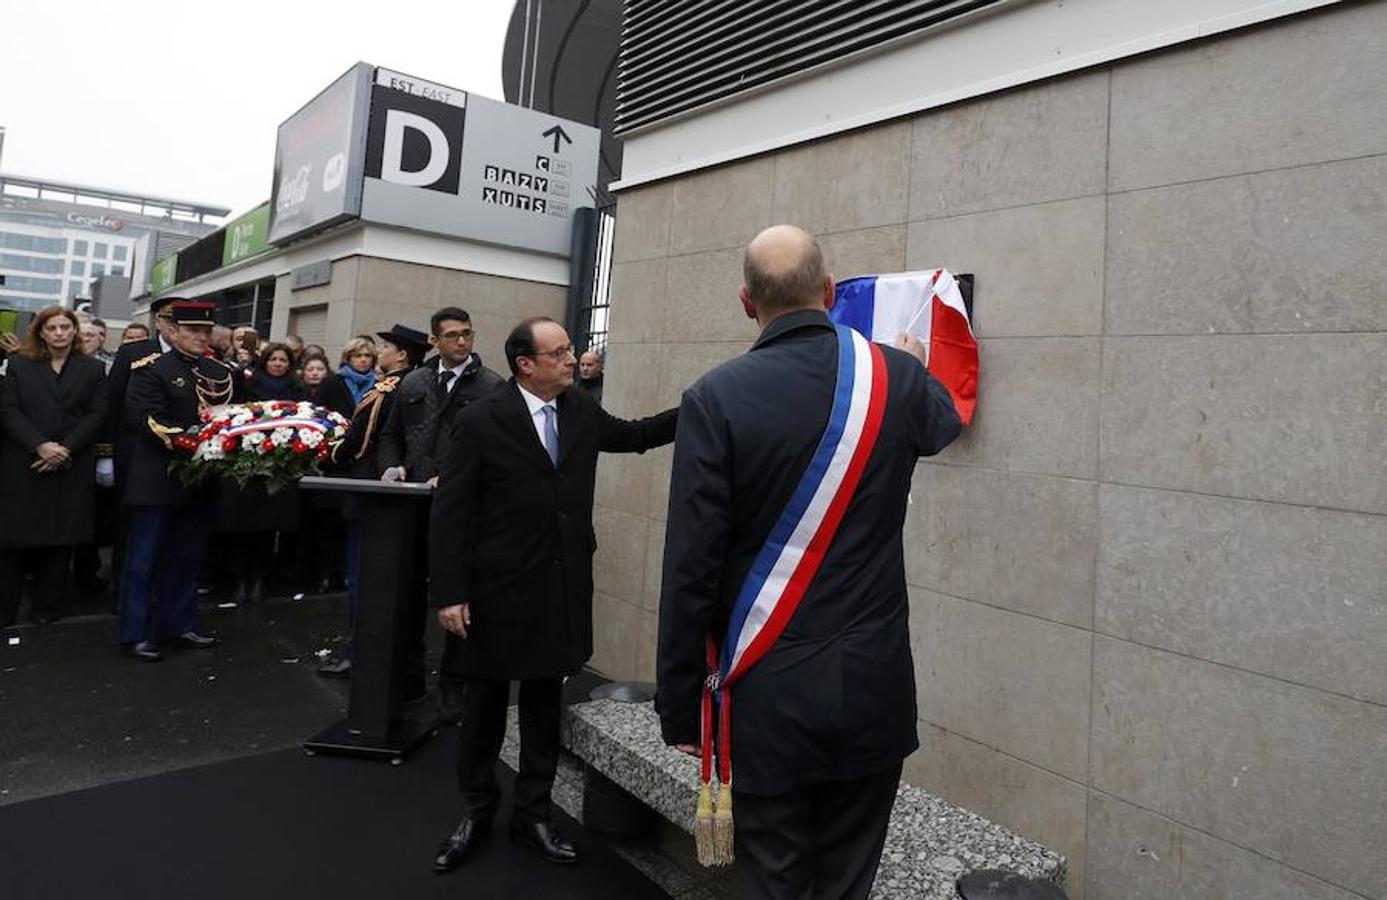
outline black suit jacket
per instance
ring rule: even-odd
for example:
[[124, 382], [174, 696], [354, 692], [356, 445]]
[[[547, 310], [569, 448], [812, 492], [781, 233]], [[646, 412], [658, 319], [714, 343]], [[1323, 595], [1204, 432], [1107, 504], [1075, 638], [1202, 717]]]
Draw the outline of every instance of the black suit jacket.
[[[860, 777], [887, 769], [917, 747], [914, 678], [908, 631], [908, 609], [901, 536], [912, 472], [918, 457], [939, 452], [958, 435], [961, 426], [947, 391], [908, 353], [883, 347], [889, 384], [883, 423], [856, 493], [817, 574], [778, 642], [732, 689], [733, 783], [750, 794], [776, 794], [802, 783]], [[733, 604], [751, 566], [819, 445], [832, 405], [837, 338], [825, 314], [806, 310], [783, 315], [767, 326], [749, 353], [710, 371], [684, 394], [673, 467], [660, 609], [657, 707], [668, 743], [697, 743], [700, 688], [706, 675], [705, 638], [711, 633], [721, 645]]]
[[672, 409], [643, 420], [623, 421], [605, 412], [585, 391], [569, 389], [557, 398], [560, 453], [557, 467], [552, 463], [539, 438], [522, 395], [513, 380], [458, 415], [459, 440], [454, 441], [433, 502], [430, 532], [431, 603], [435, 608], [468, 602], [472, 620], [469, 636], [449, 659], [454, 674], [497, 679], [542, 678], [574, 673], [592, 656], [592, 555], [596, 545], [591, 516], [598, 452], [641, 452], [673, 441], [678, 411]]
[[448, 459], [459, 413], [472, 402], [489, 394], [505, 383], [503, 378], [483, 364], [480, 356], [473, 354], [449, 392], [444, 396], [437, 390], [438, 364], [436, 358], [411, 372], [403, 380], [397, 390], [397, 396], [381, 431], [378, 446], [378, 459], [381, 469], [404, 465], [408, 481], [423, 482], [441, 473]]

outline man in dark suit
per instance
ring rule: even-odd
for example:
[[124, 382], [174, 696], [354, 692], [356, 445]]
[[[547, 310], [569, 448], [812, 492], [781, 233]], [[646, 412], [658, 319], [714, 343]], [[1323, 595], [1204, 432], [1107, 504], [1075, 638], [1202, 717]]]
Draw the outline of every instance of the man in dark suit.
[[[173, 437], [200, 427], [200, 410], [229, 402], [233, 391], [233, 371], [223, 363], [206, 356], [216, 305], [210, 302], [176, 301], [168, 305], [172, 326], [169, 353], [141, 357], [132, 364], [130, 383], [123, 409], [127, 431], [136, 436], [130, 451], [123, 501], [129, 506], [129, 529], [120, 595], [119, 638], [129, 656], [152, 663], [162, 658], [159, 640], [195, 648], [213, 647], [218, 639], [196, 633], [197, 578], [205, 553], [210, 514], [203, 491], [190, 489], [167, 470], [173, 457]], [[157, 609], [152, 603], [157, 588]]]
[[556, 863], [577, 862], [578, 852], [553, 826], [549, 799], [558, 759], [562, 678], [577, 672], [592, 654], [592, 555], [596, 544], [591, 517], [598, 452], [641, 452], [673, 441], [677, 410], [629, 422], [609, 415], [583, 390], [573, 390], [573, 348], [564, 329], [550, 318], [520, 322], [506, 341], [506, 357], [514, 377], [507, 385], [466, 409], [456, 420], [462, 440], [455, 440], [432, 507], [430, 599], [444, 628], [462, 639], [453, 664], [467, 682], [457, 765], [465, 815], [435, 857], [435, 870], [445, 872], [460, 864], [471, 847], [488, 833], [500, 798], [494, 772], [504, 734], [510, 680], [519, 680], [521, 748], [511, 836]]
[[[497, 389], [505, 379], [484, 365], [480, 356], [473, 351], [476, 336], [468, 312], [456, 307], [444, 307], [431, 316], [429, 342], [438, 354], [403, 378], [377, 443], [382, 480], [437, 483], [443, 462], [448, 457], [459, 413], [471, 403]], [[424, 586], [429, 569], [427, 544], [420, 542], [411, 570], [417, 574], [418, 609], [409, 645], [416, 648], [410, 660], [405, 696], [413, 701], [425, 697], [424, 632], [427, 614]], [[452, 675], [449, 660], [457, 653], [456, 639], [446, 634], [439, 674], [439, 711], [444, 720], [454, 722], [462, 715], [462, 680]]]
[[[736, 854], [753, 896], [771, 898], [866, 897], [872, 885], [904, 757], [917, 747], [915, 694], [901, 534], [915, 460], [939, 452], [957, 436], [961, 426], [947, 391], [925, 371], [920, 342], [903, 336], [896, 349], [861, 342], [859, 351], [883, 364], [866, 383], [885, 388], [874, 442], [833, 534], [782, 632], [731, 689], [730, 774], [736, 813]], [[751, 566], [796, 537], [780, 529], [792, 495], [819, 476], [810, 466], [823, 440], [835, 401], [842, 339], [824, 313], [834, 300], [834, 285], [814, 238], [793, 226], [777, 226], [761, 233], [747, 249], [741, 302], [762, 331], [749, 352], [709, 372], [684, 393], [672, 475], [660, 613], [657, 708], [666, 742], [692, 754], [700, 736], [700, 697], [709, 674], [705, 644], [710, 635], [721, 648], [728, 637], [732, 610], [748, 582], [757, 590], [771, 582]], [[790, 579], [781, 594], [798, 590]]]

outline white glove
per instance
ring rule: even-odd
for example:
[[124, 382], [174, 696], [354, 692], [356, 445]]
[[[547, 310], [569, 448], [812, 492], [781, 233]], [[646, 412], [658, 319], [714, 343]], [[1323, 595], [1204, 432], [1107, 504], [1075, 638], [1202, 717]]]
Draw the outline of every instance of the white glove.
[[95, 471], [96, 477], [96, 483], [100, 486], [108, 488], [114, 486], [114, 470], [113, 459], [108, 457], [97, 458]]
[[403, 466], [388, 467], [381, 475], [381, 480], [385, 482], [393, 482], [405, 480], [405, 470]]

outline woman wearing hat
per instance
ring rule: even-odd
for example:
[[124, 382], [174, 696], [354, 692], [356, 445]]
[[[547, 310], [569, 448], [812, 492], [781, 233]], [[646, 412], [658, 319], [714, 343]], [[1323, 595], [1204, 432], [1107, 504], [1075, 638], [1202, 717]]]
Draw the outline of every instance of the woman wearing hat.
[[[372, 388], [363, 395], [353, 414], [347, 436], [332, 449], [332, 461], [347, 476], [372, 480], [379, 478], [381, 467], [377, 458], [377, 437], [391, 410], [400, 381], [422, 361], [429, 347], [427, 333], [396, 323], [389, 331], [378, 333], [379, 343], [377, 362], [381, 374]], [[354, 617], [357, 603], [357, 564], [359, 533], [356, 511], [349, 497], [343, 513], [348, 522], [346, 549], [349, 605]], [[318, 670], [325, 677], [348, 677], [351, 666], [350, 641], [342, 651], [329, 658]]]

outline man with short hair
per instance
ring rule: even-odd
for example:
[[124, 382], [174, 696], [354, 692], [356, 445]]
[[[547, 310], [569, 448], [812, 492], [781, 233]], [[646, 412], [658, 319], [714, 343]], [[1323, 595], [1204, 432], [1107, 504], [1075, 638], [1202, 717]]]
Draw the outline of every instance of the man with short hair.
[[599, 452], [641, 452], [673, 441], [677, 412], [671, 409], [648, 419], [625, 421], [607, 414], [585, 391], [570, 389], [574, 379], [573, 347], [562, 325], [543, 316], [517, 324], [505, 344], [512, 381], [462, 412], [434, 502], [430, 527], [431, 601], [444, 628], [458, 639], [459, 652], [444, 662], [466, 679], [465, 708], [459, 742], [458, 771], [465, 815], [435, 855], [434, 870], [445, 873], [461, 864], [471, 848], [488, 833], [500, 799], [494, 771], [504, 734], [510, 682], [518, 679], [521, 746], [511, 831], [513, 840], [538, 850], [547, 861], [577, 863], [578, 850], [558, 832], [552, 820], [550, 796], [558, 759], [562, 679], [579, 671], [592, 654], [592, 557], [595, 546], [592, 519], [595, 474]]
[[[174, 456], [173, 439], [200, 427], [199, 411], [230, 401], [233, 385], [231, 369], [206, 356], [216, 305], [210, 302], [176, 301], [168, 306], [170, 352], [141, 358], [133, 362], [128, 397], [123, 409], [127, 430], [137, 436], [130, 453], [123, 500], [131, 509], [120, 600], [119, 638], [128, 655], [148, 663], [162, 659], [160, 640], [194, 648], [212, 648], [218, 640], [196, 632], [197, 579], [204, 557], [210, 516], [202, 491], [188, 488], [167, 470]], [[157, 581], [157, 609], [150, 609]]]
[[583, 353], [579, 360], [579, 374], [578, 385], [589, 393], [600, 405], [602, 396], [604, 357], [600, 352], [593, 350], [588, 350]]
[[[949, 392], [926, 371], [920, 341], [902, 334], [895, 348], [878, 346], [828, 320], [835, 288], [815, 239], [797, 227], [778, 225], [759, 234], [746, 249], [741, 303], [761, 331], [749, 352], [708, 372], [684, 393], [673, 465], [660, 605], [657, 708], [665, 741], [688, 753], [711, 754], [716, 731], [721, 765], [717, 817], [701, 798], [696, 835], [711, 827], [715, 857], [730, 849], [715, 839], [734, 830], [737, 862], [749, 883], [747, 895], [762, 898], [866, 898], [873, 882], [905, 756], [919, 746], [901, 533], [915, 461], [944, 449], [961, 431]], [[735, 830], [722, 807], [729, 785], [736, 816]], [[717, 664], [708, 666], [710, 638]]]
[[[438, 352], [434, 360], [406, 374], [396, 390], [396, 398], [380, 434], [377, 451], [382, 480], [438, 483], [441, 461], [447, 459], [456, 436], [455, 421], [462, 410], [504, 383], [501, 376], [485, 366], [474, 350], [475, 334], [468, 312], [456, 307], [445, 307], [432, 314], [428, 344]], [[406, 698], [418, 700], [425, 694], [423, 636], [427, 615], [424, 605], [424, 584], [428, 571], [428, 537], [423, 528], [412, 570], [418, 575], [418, 603], [418, 636], [411, 636], [411, 645], [419, 648], [407, 676]], [[443, 719], [456, 722], [462, 711], [462, 685], [447, 662], [456, 651], [456, 639], [447, 635], [439, 670], [439, 706]]]

